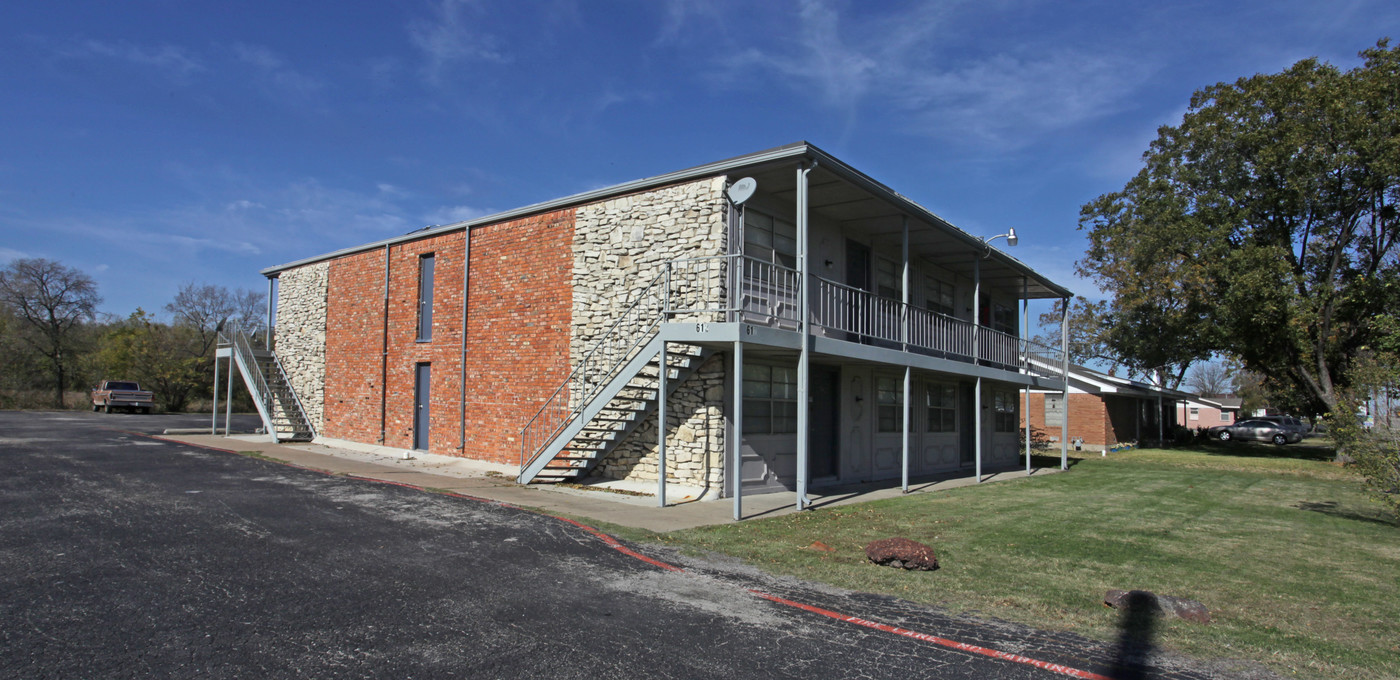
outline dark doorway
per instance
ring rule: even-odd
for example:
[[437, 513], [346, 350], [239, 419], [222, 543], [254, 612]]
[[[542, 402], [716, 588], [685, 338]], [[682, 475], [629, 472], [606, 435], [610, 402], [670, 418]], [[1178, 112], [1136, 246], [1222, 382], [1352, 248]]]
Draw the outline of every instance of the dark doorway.
[[[852, 240], [846, 240], [846, 285], [865, 291], [870, 291], [871, 267], [871, 252], [869, 247]], [[865, 303], [864, 296], [854, 296], [848, 301], [846, 313], [846, 328], [850, 331], [848, 339], [857, 342], [870, 340], [864, 309]]]
[[839, 476], [839, 390], [840, 373], [838, 368], [827, 366], [812, 366], [810, 376], [811, 403], [808, 432], [809, 479]]
[[429, 431], [431, 368], [431, 363], [418, 363], [416, 369], [414, 396], [414, 414], [413, 445], [414, 450], [428, 451], [429, 447]]
[[965, 466], [975, 463], [976, 449], [976, 438], [978, 429], [978, 415], [980, 410], [975, 403], [975, 387], [970, 384], [961, 384], [959, 388], [959, 397], [960, 463]]

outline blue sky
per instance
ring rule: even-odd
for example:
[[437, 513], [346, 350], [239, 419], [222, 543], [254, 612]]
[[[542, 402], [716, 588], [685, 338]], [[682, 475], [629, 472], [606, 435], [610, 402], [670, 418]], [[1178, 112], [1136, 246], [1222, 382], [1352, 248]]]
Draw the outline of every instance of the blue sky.
[[816, 144], [976, 235], [993, 235], [1015, 226], [1022, 243], [1011, 253], [1079, 293], [1099, 297], [1072, 269], [1085, 244], [1076, 222], [1081, 204], [1124, 185], [1158, 126], [1178, 122], [1194, 89], [1316, 56], [1346, 69], [1360, 63], [1355, 54], [1400, 27], [1400, 2], [1319, 2], [909, 2], [626, 0], [331, 2], [53, 1], [0, 3], [0, 260], [43, 256], [83, 270], [98, 282], [105, 312], [160, 311], [184, 282], [266, 290], [259, 269], [332, 250], [802, 140]]

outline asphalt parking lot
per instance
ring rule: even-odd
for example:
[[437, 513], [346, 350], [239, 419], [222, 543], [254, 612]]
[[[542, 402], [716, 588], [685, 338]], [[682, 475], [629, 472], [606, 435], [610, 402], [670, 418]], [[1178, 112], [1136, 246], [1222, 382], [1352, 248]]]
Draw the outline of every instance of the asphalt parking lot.
[[[740, 565], [686, 558], [642, 546], [630, 554], [574, 524], [520, 509], [388, 484], [328, 475], [263, 460], [144, 437], [167, 428], [208, 425], [207, 417], [0, 412], [0, 630], [0, 676], [32, 678], [111, 677], [484, 677], [999, 678], [1112, 677], [1212, 678], [1212, 674], [1175, 665], [1124, 664], [1123, 650], [1066, 635], [946, 614], [908, 603], [765, 576]], [[885, 630], [834, 617], [831, 613], [885, 625]], [[972, 646], [1007, 654], [993, 659]]]

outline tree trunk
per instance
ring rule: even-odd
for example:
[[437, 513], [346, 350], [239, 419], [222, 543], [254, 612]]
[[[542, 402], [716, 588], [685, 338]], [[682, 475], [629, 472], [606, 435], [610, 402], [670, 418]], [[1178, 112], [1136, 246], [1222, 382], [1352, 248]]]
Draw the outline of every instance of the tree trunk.
[[66, 384], [64, 368], [61, 362], [55, 361], [56, 384], [55, 405], [60, 409], [65, 409], [64, 394]]

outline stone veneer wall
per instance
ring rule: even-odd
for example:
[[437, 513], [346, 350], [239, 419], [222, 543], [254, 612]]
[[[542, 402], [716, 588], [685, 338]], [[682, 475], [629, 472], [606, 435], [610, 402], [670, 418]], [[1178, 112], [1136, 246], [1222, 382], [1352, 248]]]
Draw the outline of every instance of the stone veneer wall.
[[[577, 366], [595, 338], [612, 326], [647, 284], [661, 272], [665, 263], [676, 259], [724, 255], [727, 236], [728, 207], [723, 195], [726, 178], [721, 176], [606, 200], [577, 209], [573, 255], [573, 318], [570, 348], [570, 366]], [[668, 397], [668, 480], [687, 485], [714, 487], [722, 483], [724, 439], [723, 409], [725, 368], [722, 358], [713, 357]], [[652, 415], [600, 464], [595, 472], [608, 477], [640, 481], [657, 480], [656, 415]], [[712, 294], [723, 295], [723, 287], [716, 287]]]
[[287, 373], [290, 382], [313, 425], [319, 433], [323, 425], [324, 405], [327, 291], [329, 276], [329, 262], [320, 262], [279, 273], [275, 350]]

